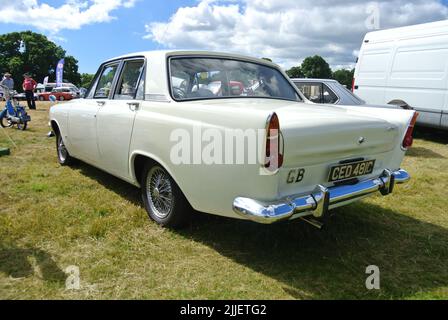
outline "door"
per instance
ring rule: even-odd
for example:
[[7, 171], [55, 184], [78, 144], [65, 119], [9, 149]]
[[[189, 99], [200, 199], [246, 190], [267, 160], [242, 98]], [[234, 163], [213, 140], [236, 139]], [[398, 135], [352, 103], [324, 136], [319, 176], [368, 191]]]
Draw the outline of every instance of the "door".
[[76, 157], [96, 165], [99, 161], [99, 156], [97, 140], [97, 115], [98, 111], [106, 102], [109, 96], [113, 81], [119, 65], [117, 62], [102, 67], [97, 74], [97, 77], [89, 93], [87, 93], [86, 98], [78, 102], [74, 108], [70, 110], [69, 130], [70, 152]]
[[107, 170], [116, 175], [125, 178], [130, 177], [129, 168], [129, 150], [135, 117], [137, 112], [144, 97], [144, 85], [143, 74], [145, 59], [132, 59], [123, 61], [119, 77], [112, 95], [112, 99], [108, 100], [98, 111], [97, 124], [98, 146], [101, 163]]

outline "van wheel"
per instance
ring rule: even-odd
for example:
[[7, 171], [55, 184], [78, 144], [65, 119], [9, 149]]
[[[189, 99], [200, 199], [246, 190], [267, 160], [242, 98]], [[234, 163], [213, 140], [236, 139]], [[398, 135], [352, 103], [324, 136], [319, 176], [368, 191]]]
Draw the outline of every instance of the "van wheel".
[[178, 228], [183, 227], [189, 220], [191, 211], [191, 207], [180, 189], [167, 171], [158, 164], [154, 165], [148, 162], [145, 166], [142, 175], [142, 196], [145, 208], [150, 218], [163, 227]]

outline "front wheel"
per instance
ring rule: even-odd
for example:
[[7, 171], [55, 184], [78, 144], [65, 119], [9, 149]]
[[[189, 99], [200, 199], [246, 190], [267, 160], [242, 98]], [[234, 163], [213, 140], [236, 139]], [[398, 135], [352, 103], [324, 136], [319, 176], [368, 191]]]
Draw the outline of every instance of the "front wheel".
[[58, 160], [59, 164], [63, 166], [70, 165], [73, 161], [73, 159], [66, 148], [62, 137], [60, 133], [58, 133], [57, 136], [56, 143]]
[[59, 100], [62, 101], [64, 101], [65, 100], [64, 96], [60, 96]]
[[8, 128], [12, 126], [14, 124], [5, 116], [0, 119], [0, 123], [1, 127], [6, 128]]
[[142, 174], [142, 196], [144, 204], [150, 218], [159, 224], [165, 227], [179, 228], [185, 225], [188, 221], [192, 210], [188, 202], [178, 186], [166, 170], [159, 165], [151, 165], [149, 162], [145, 167]]

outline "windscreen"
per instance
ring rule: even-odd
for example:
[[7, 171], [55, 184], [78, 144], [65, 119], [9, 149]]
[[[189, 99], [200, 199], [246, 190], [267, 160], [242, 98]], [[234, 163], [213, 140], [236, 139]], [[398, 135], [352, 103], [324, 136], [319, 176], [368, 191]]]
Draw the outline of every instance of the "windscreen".
[[300, 101], [300, 98], [294, 89], [281, 72], [274, 68], [265, 65], [243, 61], [218, 58], [172, 58], [170, 61], [170, 79], [173, 98], [178, 101], [204, 99], [231, 98], [267, 98]]

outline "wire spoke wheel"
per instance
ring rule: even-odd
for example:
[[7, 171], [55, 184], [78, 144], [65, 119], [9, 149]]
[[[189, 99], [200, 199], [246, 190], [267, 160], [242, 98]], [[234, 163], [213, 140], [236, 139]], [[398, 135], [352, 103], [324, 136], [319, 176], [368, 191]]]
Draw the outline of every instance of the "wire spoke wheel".
[[57, 149], [59, 158], [61, 162], [65, 162], [67, 158], [68, 153], [62, 138], [63, 137], [59, 136], [58, 139]]
[[146, 188], [148, 203], [152, 211], [158, 218], [163, 219], [167, 217], [171, 212], [173, 208], [174, 200], [173, 191], [173, 187], [169, 175], [161, 168], [156, 166], [152, 168], [149, 172], [147, 176], [146, 184]]

